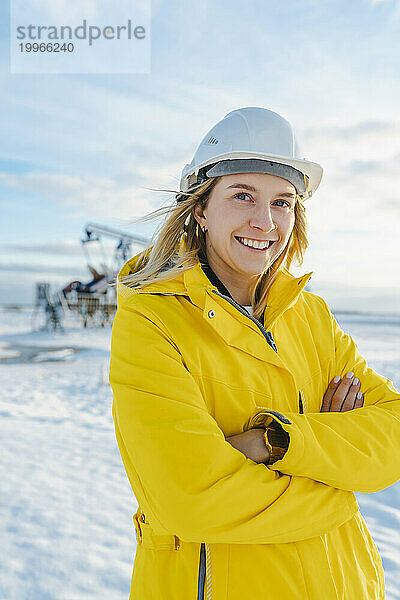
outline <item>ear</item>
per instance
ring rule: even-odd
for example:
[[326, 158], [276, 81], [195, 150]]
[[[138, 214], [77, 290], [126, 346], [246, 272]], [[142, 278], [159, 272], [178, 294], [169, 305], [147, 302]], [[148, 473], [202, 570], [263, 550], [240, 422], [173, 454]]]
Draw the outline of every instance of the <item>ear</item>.
[[195, 219], [200, 226], [204, 225], [204, 221], [206, 220], [206, 216], [205, 216], [203, 211], [200, 205], [196, 205], [193, 211], [193, 214]]

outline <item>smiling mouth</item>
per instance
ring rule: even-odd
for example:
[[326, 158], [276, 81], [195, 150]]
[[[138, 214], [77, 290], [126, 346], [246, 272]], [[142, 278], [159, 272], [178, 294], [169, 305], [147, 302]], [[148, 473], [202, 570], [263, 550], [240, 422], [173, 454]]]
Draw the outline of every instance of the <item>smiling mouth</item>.
[[271, 248], [271, 246], [276, 242], [274, 241], [269, 241], [269, 245], [264, 248], [255, 248], [251, 246], [244, 244], [238, 237], [234, 236], [240, 245], [254, 252], [263, 253], [264, 253]]

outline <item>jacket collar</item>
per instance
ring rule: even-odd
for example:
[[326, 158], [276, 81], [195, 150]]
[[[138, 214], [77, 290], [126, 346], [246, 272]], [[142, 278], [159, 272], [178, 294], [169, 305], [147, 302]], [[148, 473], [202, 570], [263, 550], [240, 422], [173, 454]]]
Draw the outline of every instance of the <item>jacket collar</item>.
[[[204, 310], [206, 303], [206, 297], [211, 295], [215, 298], [216, 294], [211, 292], [216, 289], [223, 294], [231, 297], [228, 291], [213, 271], [203, 256], [198, 259], [195, 265], [173, 279], [151, 283], [137, 289], [130, 288], [119, 281], [120, 276], [126, 275], [135, 271], [135, 266], [142, 252], [125, 263], [118, 275], [118, 296], [119, 302], [123, 302], [134, 295], [146, 293], [172, 295], [187, 295], [193, 304]], [[285, 268], [279, 271], [269, 293], [267, 306], [264, 315], [264, 328], [269, 329], [273, 324], [284, 312], [295, 304], [300, 294], [312, 276], [313, 272], [307, 273], [299, 277], [294, 276]], [[233, 308], [239, 318], [243, 319], [243, 315]], [[150, 253], [151, 248], [145, 251], [146, 256]]]
[[198, 255], [201, 268], [206, 275], [209, 280], [218, 291], [223, 294], [227, 296], [232, 298], [232, 297], [229, 291], [218, 277], [209, 264], [207, 257], [200, 251]]

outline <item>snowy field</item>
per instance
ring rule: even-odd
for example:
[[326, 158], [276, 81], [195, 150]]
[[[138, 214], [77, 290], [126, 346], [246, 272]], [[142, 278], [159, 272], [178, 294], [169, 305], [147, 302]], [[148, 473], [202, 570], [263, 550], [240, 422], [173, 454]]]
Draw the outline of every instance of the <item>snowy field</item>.
[[[107, 380], [111, 329], [83, 329], [77, 321], [68, 323], [65, 332], [31, 331], [31, 310], [16, 311], [0, 309], [0, 331], [1, 441], [1, 525], [0, 600], [127, 600], [136, 543], [132, 516], [136, 509], [136, 503], [123, 468], [116, 443], [111, 412], [112, 394]], [[357, 494], [357, 499], [383, 559], [386, 578], [387, 600], [400, 599], [400, 483], [376, 494]], [[372, 368], [389, 377], [400, 390], [400, 317], [377, 317], [337, 313], [337, 317], [343, 328], [351, 334]]]

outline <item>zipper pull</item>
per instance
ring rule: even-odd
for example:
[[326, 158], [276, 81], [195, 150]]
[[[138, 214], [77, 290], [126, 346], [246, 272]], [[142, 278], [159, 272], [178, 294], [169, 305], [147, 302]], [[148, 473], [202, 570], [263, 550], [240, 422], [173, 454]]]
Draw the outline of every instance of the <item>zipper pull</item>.
[[278, 350], [274, 340], [271, 332], [269, 331], [267, 331], [268, 339], [269, 337], [269, 342], [271, 346], [275, 351], [276, 352], [278, 352]]

